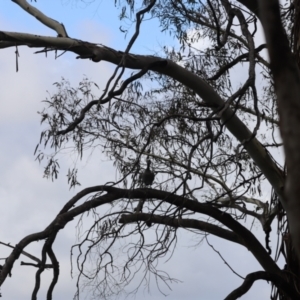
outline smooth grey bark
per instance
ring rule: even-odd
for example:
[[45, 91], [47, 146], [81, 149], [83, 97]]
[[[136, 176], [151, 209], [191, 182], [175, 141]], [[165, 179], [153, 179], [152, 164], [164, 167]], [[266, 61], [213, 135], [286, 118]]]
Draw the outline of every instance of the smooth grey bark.
[[25, 0], [10, 0], [13, 2], [20, 6], [20, 7], [28, 13], [33, 16], [39, 21], [46, 26], [56, 31], [59, 37], [66, 37], [68, 36], [66, 31], [64, 25], [51, 18], [50, 18], [45, 15], [39, 10], [30, 4]]

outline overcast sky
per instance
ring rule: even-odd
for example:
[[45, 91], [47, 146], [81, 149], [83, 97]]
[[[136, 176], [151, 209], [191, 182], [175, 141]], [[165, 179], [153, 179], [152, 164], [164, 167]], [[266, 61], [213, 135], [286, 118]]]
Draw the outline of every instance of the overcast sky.
[[[67, 183], [66, 171], [73, 161], [69, 156], [62, 157], [60, 163], [62, 167], [59, 178], [54, 182], [43, 178], [43, 169], [34, 158], [33, 153], [41, 132], [40, 118], [37, 112], [43, 108], [42, 100], [55, 91], [53, 83], [64, 77], [75, 87], [84, 76], [96, 82], [102, 90], [114, 67], [104, 62], [96, 63], [86, 60], [76, 60], [74, 54], [67, 54], [55, 60], [53, 54], [46, 56], [33, 54], [35, 49], [20, 47], [19, 72], [16, 72], [14, 48], [1, 50], [0, 61], [1, 77], [0, 100], [0, 199], [2, 203], [0, 222], [0, 241], [14, 245], [27, 235], [44, 229], [55, 217], [61, 208], [80, 188], [69, 190]], [[136, 299], [202, 299], [207, 300], [222, 299], [242, 282], [222, 261], [218, 256], [206, 243], [196, 246], [201, 237], [179, 230], [179, 243], [173, 257], [169, 262], [161, 264], [161, 268], [169, 273], [171, 277], [176, 278], [183, 282], [171, 284], [171, 291], [164, 287], [163, 291], [168, 294], [167, 298], [160, 293], [155, 286], [151, 287], [150, 294], [141, 287]], [[30, 3], [37, 6], [48, 16], [64, 24], [70, 37], [103, 44], [124, 51], [134, 27], [119, 22], [118, 16], [120, 12], [113, 5], [114, 1], [97, 1], [88, 7], [79, 1], [54, 1], [38, 0]], [[60, 265], [61, 274], [54, 295], [54, 299], [72, 299], [76, 289], [76, 279], [70, 278], [70, 246], [76, 241], [75, 220], [60, 232], [54, 246]], [[0, 31], [14, 31], [45, 35], [56, 36], [55, 32], [44, 26], [11, 1], [3, 0], [0, 5]], [[21, 257], [13, 269], [13, 276], [7, 279], [1, 290], [4, 299], [29, 299], [34, 285], [34, 271], [31, 267], [19, 267], [21, 260], [29, 262], [27, 258]], [[243, 276], [250, 272], [262, 269], [250, 253], [244, 248], [210, 236], [209, 240], [239, 274]], [[90, 159], [84, 158], [79, 179], [82, 184], [81, 188], [102, 184], [109, 180], [114, 180], [116, 175], [111, 163], [104, 156]], [[155, 21], [148, 21], [143, 25], [140, 37], [133, 48], [133, 52], [143, 54], [158, 54], [163, 45], [172, 43], [168, 35], [161, 33]], [[266, 283], [258, 282], [243, 299], [268, 299], [270, 289]], [[42, 280], [42, 290], [38, 299], [45, 299], [44, 294], [48, 287], [51, 271], [45, 271]], [[24, 250], [39, 257], [43, 242], [37, 242]], [[10, 251], [0, 244], [0, 258], [5, 258]], [[120, 25], [129, 30], [127, 38], [119, 30]], [[262, 231], [258, 223], [253, 230], [255, 234]], [[264, 236], [260, 235], [260, 240], [264, 244]]]

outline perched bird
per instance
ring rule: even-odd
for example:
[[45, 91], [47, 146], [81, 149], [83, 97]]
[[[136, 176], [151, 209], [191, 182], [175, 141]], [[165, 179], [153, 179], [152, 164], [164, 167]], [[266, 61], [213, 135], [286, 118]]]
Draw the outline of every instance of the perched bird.
[[147, 163], [147, 167], [145, 171], [141, 174], [141, 179], [142, 183], [146, 186], [152, 185], [152, 184], [154, 180], [155, 175], [150, 169], [151, 162], [148, 158]]
[[[147, 166], [146, 170], [142, 173], [141, 172], [140, 178], [141, 184], [145, 186], [149, 186], [153, 183], [155, 175], [150, 169], [151, 162], [148, 158], [147, 160]], [[137, 207], [133, 210], [137, 213], [140, 212], [142, 212], [143, 205], [145, 201], [145, 199], [140, 199], [140, 200]], [[150, 228], [151, 224], [150, 226], [147, 224]]]

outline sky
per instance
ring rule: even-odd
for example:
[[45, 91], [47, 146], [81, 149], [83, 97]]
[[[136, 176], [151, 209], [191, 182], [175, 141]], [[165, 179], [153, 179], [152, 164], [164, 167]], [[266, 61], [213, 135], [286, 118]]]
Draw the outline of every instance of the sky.
[[[53, 83], [66, 77], [75, 87], [84, 76], [96, 82], [101, 90], [115, 67], [105, 62], [95, 63], [88, 60], [76, 60], [74, 54], [67, 54], [57, 59], [51, 54], [46, 57], [41, 54], [34, 54], [35, 49], [19, 47], [19, 71], [16, 72], [15, 48], [1, 49], [0, 62], [1, 75], [0, 104], [0, 198], [2, 204], [0, 223], [0, 241], [14, 245], [27, 235], [44, 229], [54, 218], [64, 204], [82, 188], [115, 180], [116, 172], [111, 162], [104, 157], [93, 159], [84, 158], [79, 164], [81, 169], [80, 177], [81, 187], [70, 190], [67, 184], [66, 172], [72, 161], [72, 157], [65, 156], [60, 159], [61, 168], [59, 179], [53, 182], [43, 178], [43, 166], [36, 161], [33, 152], [39, 140], [41, 129], [39, 112], [43, 107], [43, 100], [56, 90]], [[154, 285], [150, 285], [150, 292], [142, 286], [135, 298], [160, 300], [165, 299], [201, 299], [205, 300], [222, 299], [242, 282], [223, 262], [219, 257], [205, 242], [197, 245], [201, 237], [179, 229], [179, 239], [178, 246], [171, 260], [161, 262], [161, 268], [169, 273], [171, 277], [178, 279], [182, 282], [171, 284], [171, 290], [163, 288], [168, 297], [162, 295]], [[124, 51], [135, 25], [119, 21], [118, 16], [120, 12], [114, 5], [114, 1], [96, 0], [90, 6], [79, 1], [39, 0], [30, 3], [52, 18], [64, 24], [69, 36], [91, 42], [99, 43]], [[70, 246], [76, 242], [76, 219], [60, 232], [54, 246], [57, 256], [60, 261], [60, 277], [54, 293], [54, 300], [72, 299], [76, 290], [76, 279], [70, 277]], [[22, 32], [44, 35], [56, 36], [55, 32], [40, 23], [11, 1], [3, 0], [0, 5], [0, 30]], [[30, 262], [22, 256], [15, 264], [12, 277], [7, 279], [1, 289], [3, 299], [30, 299], [34, 283], [34, 269], [30, 267], [20, 267], [20, 260]], [[219, 250], [235, 271], [243, 276], [251, 272], [261, 270], [260, 266], [248, 251], [242, 247], [210, 236], [209, 241]], [[159, 54], [163, 45], [169, 45], [174, 42], [167, 34], [161, 32], [157, 22], [149, 20], [142, 25], [141, 33], [131, 52], [142, 54]], [[270, 290], [266, 283], [258, 282], [243, 299], [268, 299]], [[40, 299], [44, 299], [51, 275], [51, 271], [44, 271]], [[39, 257], [43, 242], [37, 242], [24, 250]], [[0, 258], [5, 258], [11, 250], [0, 245]], [[120, 25], [129, 30], [127, 37], [119, 30]], [[253, 230], [255, 234], [259, 234], [261, 230], [258, 223]], [[264, 235], [258, 237], [264, 243]]]

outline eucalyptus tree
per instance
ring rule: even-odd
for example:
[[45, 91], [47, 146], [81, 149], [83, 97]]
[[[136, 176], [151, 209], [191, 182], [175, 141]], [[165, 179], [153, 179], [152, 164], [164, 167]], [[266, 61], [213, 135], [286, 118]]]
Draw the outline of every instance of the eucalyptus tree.
[[[157, 260], [171, 253], [176, 244], [178, 229], [193, 230], [195, 234], [210, 234], [247, 248], [264, 270], [247, 275], [242, 285], [228, 295], [226, 299], [236, 299], [246, 293], [255, 281], [260, 279], [272, 282], [271, 299], [299, 299], [300, 228], [298, 190], [300, 150], [299, 85], [299, 9], [298, 0], [281, 3], [275, 0], [215, 0], [201, 1], [181, 0], [123, 1], [119, 4], [122, 18], [131, 18], [137, 28], [124, 51], [69, 37], [65, 27], [24, 0], [11, 0], [56, 32], [58, 36], [42, 36], [25, 33], [0, 31], [0, 48], [25, 46], [39, 48], [37, 54], [61, 51], [75, 53], [77, 59], [89, 59], [95, 63], [110, 62], [116, 67], [103, 92], [92, 92], [93, 82], [84, 79], [78, 88], [70, 87], [67, 81], [56, 83], [57, 91], [46, 102], [46, 107], [41, 113], [42, 120], [47, 126], [36, 149], [37, 160], [45, 162], [45, 176], [56, 177], [58, 169], [57, 153], [66, 146], [74, 148], [81, 157], [85, 150], [97, 145], [115, 164], [119, 177], [117, 181], [86, 188], [69, 200], [47, 228], [24, 238], [15, 247], [3, 266], [0, 279], [2, 285], [21, 254], [28, 255], [38, 263], [32, 299], [36, 299], [40, 284], [40, 275], [46, 267], [46, 257], [50, 258], [53, 275], [47, 298], [51, 299], [53, 290], [59, 277], [58, 261], [52, 247], [60, 230], [75, 217], [91, 211], [95, 221], [81, 242], [73, 247], [85, 252], [78, 257], [79, 281], [85, 276], [97, 286], [96, 293], [105, 298], [118, 294], [134, 277], [136, 269], [143, 267], [159, 279], [167, 282], [170, 278], [157, 270]], [[169, 32], [178, 43], [178, 47], [163, 46], [164, 56], [132, 54], [132, 44], [137, 43], [141, 25], [146, 16], [158, 19], [161, 30]], [[123, 264], [116, 259], [114, 249], [118, 241], [128, 236], [136, 242], [123, 246], [128, 258]], [[244, 222], [245, 217], [258, 221], [266, 236], [263, 246]], [[27, 245], [38, 240], [45, 240], [40, 259], [24, 251]], [[146, 168], [146, 161], [152, 161], [151, 187], [144, 187], [140, 176]], [[277, 226], [279, 247], [276, 253], [271, 253], [269, 237], [272, 226]], [[68, 175], [70, 186], [78, 184], [75, 167]], [[94, 253], [94, 270], [86, 268], [86, 258]], [[287, 262], [283, 270], [276, 264], [280, 254]], [[155, 232], [156, 241], [148, 242], [147, 234], [150, 230]], [[278, 148], [281, 152], [285, 151], [285, 158], [274, 157]], [[107, 214], [98, 214], [96, 208], [107, 207]], [[266, 42], [262, 41], [259, 23], [263, 26]], [[204, 39], [207, 46], [199, 46]], [[113, 268], [119, 271], [112, 276]]]

